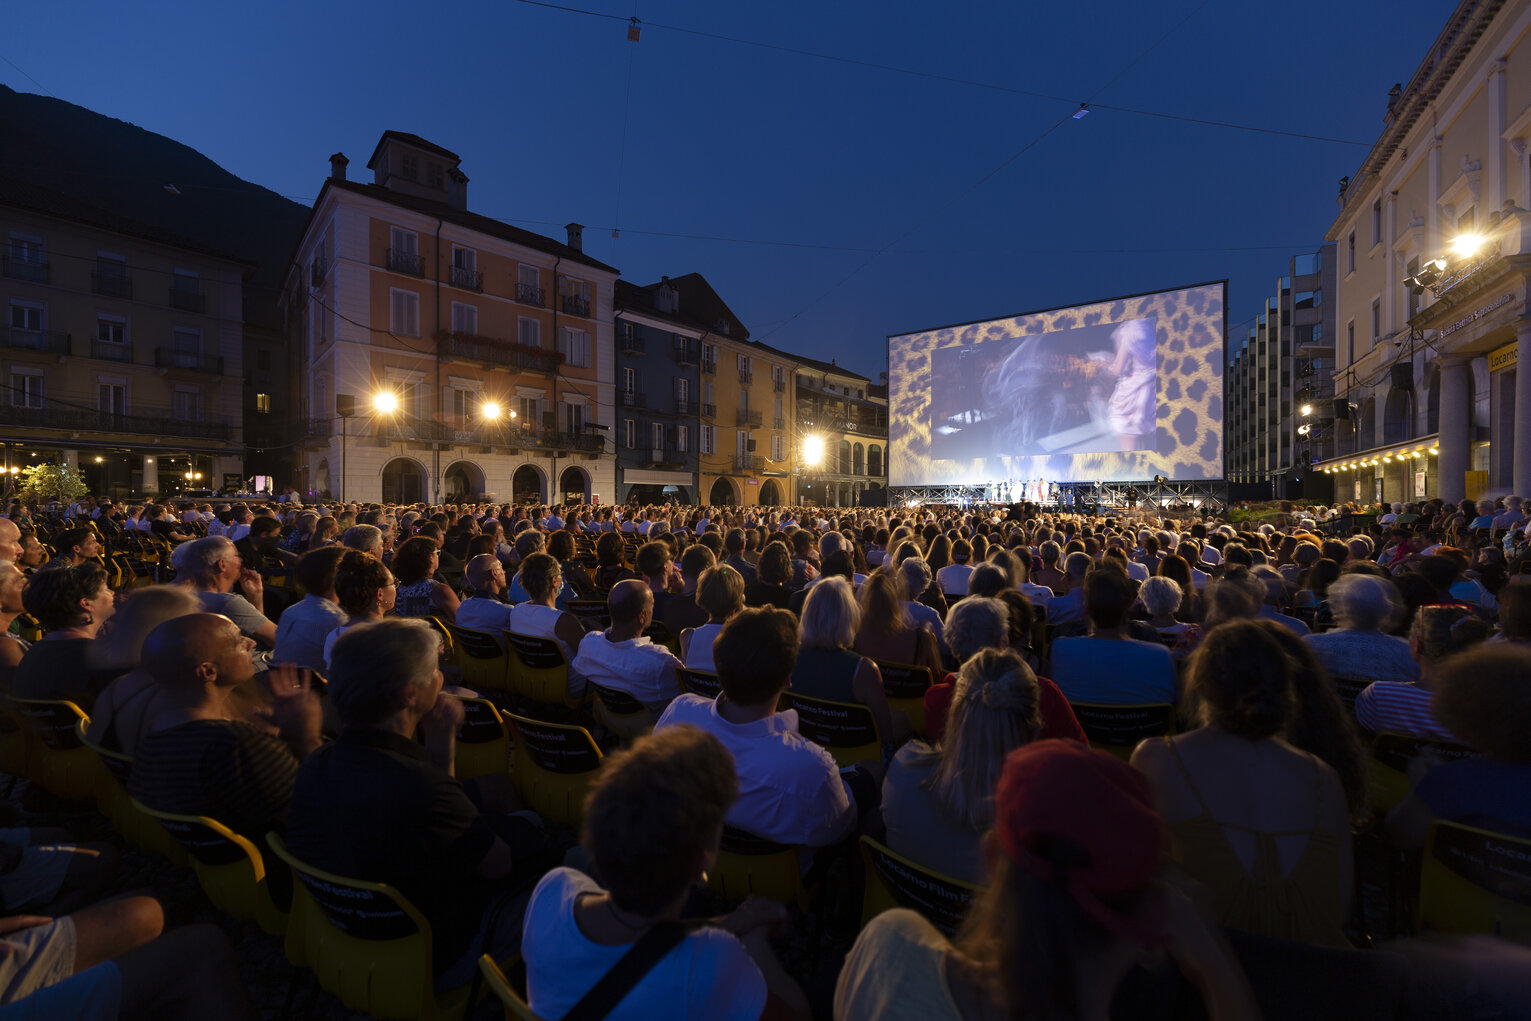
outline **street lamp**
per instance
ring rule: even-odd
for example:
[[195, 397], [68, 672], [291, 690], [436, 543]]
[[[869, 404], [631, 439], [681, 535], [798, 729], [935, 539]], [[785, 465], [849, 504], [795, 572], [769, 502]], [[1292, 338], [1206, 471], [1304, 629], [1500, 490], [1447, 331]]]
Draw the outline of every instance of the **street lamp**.
[[373, 408], [376, 412], [387, 415], [394, 413], [399, 408], [399, 401], [397, 396], [393, 391], [383, 390], [375, 394], [372, 401]]

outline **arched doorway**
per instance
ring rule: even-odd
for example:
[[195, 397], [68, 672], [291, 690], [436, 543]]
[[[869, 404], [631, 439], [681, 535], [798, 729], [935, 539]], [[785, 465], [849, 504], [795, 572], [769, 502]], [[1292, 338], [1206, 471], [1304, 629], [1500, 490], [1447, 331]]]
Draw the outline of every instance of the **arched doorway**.
[[867, 461], [867, 474], [874, 477], [880, 477], [883, 473], [881, 447], [877, 444], [872, 444], [868, 446]]
[[710, 504], [715, 506], [732, 505], [736, 503], [734, 489], [727, 478], [718, 478], [710, 489], [708, 499]]
[[864, 446], [859, 442], [853, 445], [852, 462], [852, 474], [861, 475], [865, 473]]
[[425, 473], [423, 467], [411, 458], [395, 458], [384, 466], [382, 474], [382, 503], [412, 504], [422, 502], [425, 487]]
[[513, 503], [543, 503], [545, 494], [542, 471], [532, 465], [523, 465], [515, 471], [511, 481], [512, 499]]
[[851, 445], [848, 440], [842, 440], [839, 445], [838, 452], [838, 473], [843, 474], [851, 474]]
[[1390, 391], [1384, 409], [1383, 443], [1399, 443], [1409, 438], [1409, 415], [1410, 395], [1408, 391], [1395, 387]]
[[480, 498], [486, 491], [483, 472], [477, 465], [468, 461], [457, 461], [447, 467], [444, 477], [444, 499], [450, 502], [459, 503]]
[[778, 506], [783, 503], [778, 485], [775, 480], [766, 479], [760, 487], [759, 500], [761, 505], [768, 506]]
[[565, 469], [560, 476], [559, 497], [562, 502], [568, 504], [581, 504], [587, 502], [589, 497], [589, 477], [583, 469], [572, 466]]

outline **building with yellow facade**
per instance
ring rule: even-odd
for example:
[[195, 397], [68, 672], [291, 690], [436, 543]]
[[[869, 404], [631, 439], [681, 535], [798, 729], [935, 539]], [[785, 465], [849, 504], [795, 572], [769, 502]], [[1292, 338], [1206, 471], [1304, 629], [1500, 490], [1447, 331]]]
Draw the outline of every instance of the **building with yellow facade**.
[[795, 380], [796, 422], [800, 443], [799, 501], [824, 506], [853, 506], [863, 503], [863, 493], [886, 489], [887, 393], [885, 373], [880, 383], [873, 385], [868, 378], [836, 364], [800, 356]]

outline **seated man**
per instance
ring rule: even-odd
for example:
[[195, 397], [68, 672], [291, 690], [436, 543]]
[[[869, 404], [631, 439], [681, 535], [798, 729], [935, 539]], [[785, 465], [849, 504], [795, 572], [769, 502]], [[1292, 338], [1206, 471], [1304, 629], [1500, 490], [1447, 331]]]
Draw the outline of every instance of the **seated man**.
[[681, 594], [670, 597], [664, 608], [663, 620], [672, 635], [679, 635], [683, 630], [704, 625], [709, 621], [709, 614], [698, 606], [696, 595], [697, 586], [702, 573], [716, 565], [716, 557], [707, 546], [698, 543], [686, 548], [680, 559], [680, 572], [684, 583]]
[[812, 848], [833, 845], [855, 832], [859, 807], [873, 807], [881, 784], [880, 771], [863, 763], [842, 772], [829, 752], [798, 733], [796, 711], [776, 712], [776, 706], [792, 675], [798, 652], [798, 626], [791, 612], [774, 608], [746, 609], [727, 622], [714, 643], [713, 657], [722, 691], [713, 701], [694, 694], [680, 695], [662, 716], [655, 730], [690, 724], [716, 736], [734, 757], [740, 792], [724, 822], [770, 841]]
[[465, 570], [466, 581], [475, 594], [460, 603], [454, 622], [461, 627], [490, 633], [498, 639], [501, 631], [510, 628], [512, 605], [501, 600], [508, 588], [504, 566], [494, 554], [484, 553], [470, 559]]
[[325, 668], [324, 647], [328, 634], [347, 623], [348, 615], [339, 607], [335, 587], [336, 570], [347, 550], [344, 546], [331, 546], [307, 552], [298, 560], [294, 575], [306, 593], [301, 600], [284, 611], [277, 626], [273, 662], [289, 663], [321, 671]]
[[[205, 611], [231, 619], [243, 634], [254, 639], [264, 647], [271, 648], [275, 645], [276, 624], [263, 613], [264, 582], [258, 572], [244, 567], [233, 541], [221, 536], [211, 536], [197, 539], [178, 548], [172, 555], [172, 563], [177, 571], [177, 580], [186, 580], [197, 591]], [[233, 591], [237, 583], [245, 595]]]
[[282, 524], [276, 517], [262, 516], [253, 519], [245, 536], [235, 541], [235, 546], [244, 565], [253, 570], [272, 573], [284, 573], [296, 568], [297, 555], [280, 548]]
[[1131, 580], [1123, 572], [1105, 562], [1085, 577], [1083, 605], [1090, 621], [1089, 637], [1056, 638], [1052, 646], [1052, 679], [1070, 702], [1122, 704], [1173, 703], [1177, 700], [1175, 664], [1170, 650], [1162, 644], [1135, 640], [1128, 637], [1128, 615], [1135, 597]]
[[101, 552], [101, 544], [95, 531], [87, 526], [65, 530], [56, 534], [51, 542], [59, 554], [45, 564], [46, 568], [69, 567], [78, 566], [99, 556]]
[[294, 670], [276, 668], [266, 673], [272, 704], [260, 711], [268, 728], [242, 720], [247, 710], [231, 697], [235, 688], [253, 679], [252, 645], [226, 617], [202, 613], [174, 618], [156, 627], [145, 640], [142, 664], [160, 685], [162, 707], [136, 751], [128, 792], [149, 807], [163, 812], [210, 816], [262, 846], [267, 831], [283, 829], [298, 764], [320, 744], [320, 709], [318, 699]]
[[1079, 634], [1085, 630], [1087, 617], [1083, 589], [1084, 580], [1093, 563], [1089, 555], [1082, 552], [1074, 552], [1065, 557], [1065, 593], [1047, 601], [1045, 611], [1047, 623], [1070, 634]]
[[[643, 633], [653, 621], [654, 599], [647, 581], [629, 579], [616, 583], [607, 598], [611, 624], [607, 630], [589, 633], [583, 638], [571, 667], [571, 675], [576, 674], [592, 683], [629, 694], [643, 704], [655, 720], [680, 692], [676, 670], [683, 665], [665, 646], [655, 644]], [[607, 727], [617, 722], [598, 705], [598, 714]], [[616, 729], [625, 732], [630, 728], [618, 722]], [[652, 718], [640, 728], [646, 731], [652, 725]]]
[[[544, 836], [535, 815], [495, 816], [483, 814], [452, 774], [456, 731], [463, 718], [462, 702], [442, 694], [443, 676], [438, 665], [440, 638], [423, 620], [391, 618], [349, 629], [334, 645], [329, 700], [342, 727], [339, 739], [310, 756], [298, 773], [287, 829], [288, 846], [295, 857], [322, 870], [397, 887], [432, 924], [437, 988], [455, 988], [471, 981], [480, 952], [502, 961], [518, 949], [526, 896], [513, 899], [544, 871]], [[418, 728], [426, 743], [413, 740]]]

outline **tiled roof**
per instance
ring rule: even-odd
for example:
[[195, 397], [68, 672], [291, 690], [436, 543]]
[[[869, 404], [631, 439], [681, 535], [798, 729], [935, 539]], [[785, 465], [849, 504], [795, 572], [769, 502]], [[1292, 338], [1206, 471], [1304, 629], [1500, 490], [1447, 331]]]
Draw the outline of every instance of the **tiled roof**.
[[456, 154], [417, 135], [411, 133], [391, 130], [387, 130], [383, 133], [368, 162], [368, 169], [372, 168], [378, 157], [380, 151], [390, 139], [395, 139], [410, 145], [450, 160], [455, 164], [459, 162], [461, 158]]

